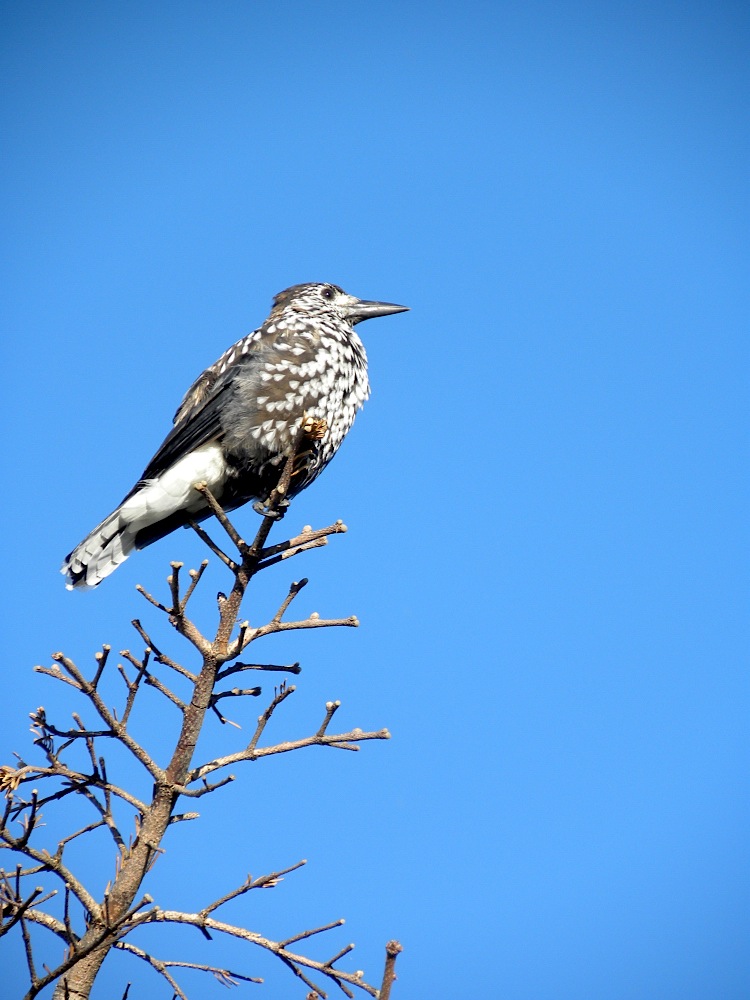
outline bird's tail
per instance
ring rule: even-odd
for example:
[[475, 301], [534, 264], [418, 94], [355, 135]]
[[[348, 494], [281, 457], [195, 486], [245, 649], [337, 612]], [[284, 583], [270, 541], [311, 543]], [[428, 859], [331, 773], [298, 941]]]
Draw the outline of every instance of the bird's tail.
[[116, 569], [131, 553], [137, 547], [136, 540], [138, 530], [121, 506], [112, 513], [93, 530], [64, 560], [61, 571], [65, 576], [67, 589], [90, 589], [96, 586]]
[[205, 482], [216, 495], [220, 493], [224, 482], [225, 462], [219, 445], [209, 444], [185, 456], [156, 478], [141, 480], [115, 511], [97, 526], [64, 560], [61, 571], [65, 576], [68, 589], [89, 589], [96, 586], [116, 569], [134, 550], [143, 548], [193, 519], [201, 520], [210, 513], [203, 498], [194, 488], [194, 483]]

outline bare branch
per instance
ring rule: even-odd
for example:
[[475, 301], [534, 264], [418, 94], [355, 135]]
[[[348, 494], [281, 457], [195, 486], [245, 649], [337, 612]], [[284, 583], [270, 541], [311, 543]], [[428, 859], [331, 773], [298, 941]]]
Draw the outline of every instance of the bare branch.
[[222, 699], [230, 697], [238, 697], [251, 696], [256, 697], [260, 695], [262, 690], [259, 686], [247, 689], [243, 689], [235, 688], [216, 693], [212, 695], [211, 704], [212, 707]]
[[172, 572], [167, 579], [170, 589], [172, 601], [172, 612], [182, 612], [182, 605], [180, 597], [179, 576], [179, 571], [185, 564], [181, 562], [173, 561], [170, 564], [172, 568]]
[[276, 886], [282, 881], [284, 876], [303, 867], [307, 863], [304, 859], [280, 871], [254, 879], [249, 875], [241, 885], [218, 899], [200, 911], [200, 915], [207, 916], [229, 901], [257, 888], [272, 888]]
[[286, 753], [313, 746], [323, 746], [352, 751], [359, 751], [359, 742], [390, 739], [390, 733], [387, 729], [371, 732], [366, 732], [356, 728], [349, 732], [332, 735], [322, 735], [316, 734], [296, 740], [286, 741], [268, 747], [254, 748], [249, 747], [242, 751], [215, 759], [193, 770], [189, 778], [190, 782], [206, 776], [221, 768], [233, 765], [243, 761], [252, 761], [277, 754]]
[[[351, 973], [333, 969], [330, 962], [321, 962], [288, 950], [287, 944], [310, 937], [342, 925], [344, 920], [336, 921], [311, 930], [290, 939], [286, 942], [278, 942], [241, 927], [218, 920], [206, 915], [202, 912], [193, 914], [157, 908], [139, 918], [134, 919], [130, 930], [147, 923], [167, 923], [192, 925], [202, 930], [214, 931], [249, 942], [276, 955], [309, 986], [322, 995], [326, 995], [302, 973], [301, 969], [309, 969], [325, 976], [337, 983], [346, 983], [359, 988], [373, 997], [377, 997], [378, 990], [364, 982], [360, 973]], [[352, 950], [348, 947], [344, 953]]]
[[259, 718], [256, 730], [248, 746], [247, 750], [253, 752], [267, 724], [278, 706], [285, 700], [293, 694], [296, 689], [294, 685], [287, 686], [284, 681], [272, 701]]
[[170, 818], [169, 825], [173, 825], [177, 823], [196, 819], [200, 817], [200, 813], [194, 812], [188, 812], [180, 814], [175, 814]]
[[94, 898], [86, 889], [82, 883], [62, 861], [58, 855], [51, 855], [48, 851], [35, 848], [28, 844], [21, 845], [20, 838], [14, 838], [6, 829], [1, 832], [2, 838], [7, 846], [38, 862], [44, 870], [48, 870], [54, 874], [62, 881], [64, 886], [70, 889], [86, 911], [94, 916], [100, 912], [100, 908]]
[[232, 572], [236, 572], [238, 568], [237, 564], [215, 543], [204, 529], [196, 522], [192, 520], [188, 520], [188, 525], [195, 531], [198, 536], [207, 546]]
[[386, 956], [384, 972], [382, 983], [378, 995], [379, 1000], [390, 1000], [391, 989], [396, 978], [395, 971], [395, 965], [397, 957], [403, 950], [402, 946], [398, 941], [392, 940], [386, 944]]
[[43, 892], [43, 887], [36, 887], [28, 897], [24, 900], [14, 893], [4, 871], [0, 871], [3, 881], [0, 891], [0, 912], [3, 916], [7, 913], [11, 914], [0, 926], [0, 937], [7, 933], [16, 923], [22, 919], [32, 904]]
[[122, 744], [127, 747], [136, 758], [149, 772], [157, 780], [163, 779], [163, 772], [146, 752], [141, 745], [131, 738], [126, 729], [114, 716], [106, 706], [96, 690], [91, 683], [87, 681], [74, 662], [59, 651], [53, 655], [52, 659], [61, 664], [70, 675], [75, 679], [81, 690], [90, 700], [105, 723]]
[[308, 583], [308, 579], [304, 578], [297, 582], [293, 582], [290, 586], [288, 594], [277, 611], [272, 620], [273, 624], [281, 622], [282, 617], [295, 598]]
[[[390, 734], [387, 729], [371, 732], [365, 732], [358, 728], [346, 733], [328, 735], [326, 731], [332, 717], [340, 706], [340, 702], [327, 702], [326, 707], [326, 714], [320, 727], [314, 734], [294, 741], [285, 741], [275, 745], [258, 748], [258, 743], [271, 717], [280, 704], [293, 694], [296, 689], [294, 685], [283, 684], [272, 701], [259, 718], [255, 733], [245, 749], [207, 762], [193, 769], [188, 777], [186, 784], [201, 779], [219, 769], [244, 761], [251, 761], [276, 754], [290, 752], [312, 746], [324, 746], [355, 751], [359, 749], [358, 743], [369, 740], [390, 739]], [[182, 790], [182, 794], [187, 794], [187, 790]]]
[[204, 498], [216, 518], [224, 529], [235, 546], [242, 553], [246, 545], [243, 540], [226, 515], [223, 509], [215, 498], [205, 482], [197, 483], [193, 486]]
[[326, 702], [326, 715], [319, 729], [316, 734], [318, 736], [322, 736], [324, 735], [331, 720], [334, 714], [341, 705], [340, 701]]
[[160, 602], [152, 595], [140, 584], [136, 584], [135, 590], [139, 593], [151, 604], [156, 608], [161, 611], [168, 614], [170, 609]]
[[[146, 804], [125, 790], [105, 780], [97, 780], [95, 776], [83, 774], [67, 767], [57, 761], [52, 767], [43, 767], [24, 765], [15, 770], [7, 767], [0, 768], [0, 772], [11, 775], [16, 786], [47, 777], [57, 777], [70, 782], [73, 787], [68, 788], [40, 800], [42, 805], [53, 800], [61, 798], [90, 784], [95, 784], [104, 791], [114, 795], [131, 805], [140, 812], [145, 812]], [[3, 786], [4, 775], [0, 773], [0, 790]], [[13, 803], [9, 800], [8, 806], [12, 807]], [[0, 829], [5, 825], [0, 822]]]
[[[71, 841], [96, 829], [106, 825], [104, 818], [100, 820], [90, 824], [61, 839], [58, 844], [58, 852], [61, 853], [64, 846], [71, 842]], [[119, 842], [117, 846], [122, 846]]]
[[343, 948], [325, 963], [325, 968], [332, 968], [335, 963], [336, 962], [354, 949], [355, 945], [351, 943]]
[[327, 538], [321, 538], [316, 540], [310, 541], [288, 550], [278, 555], [258, 563], [257, 570], [259, 572], [282, 561], [293, 557], [310, 550], [317, 548], [323, 547], [327, 545]]
[[36, 972], [33, 955], [32, 944], [25, 917], [21, 917], [20, 922], [23, 941], [30, 981], [33, 987], [38, 982], [38, 978]]
[[238, 662], [224, 668], [217, 673], [217, 683], [235, 673], [248, 670], [254, 670], [274, 672], [285, 672], [297, 675], [302, 672], [299, 662], [287, 665], [267, 664], [253, 664]]
[[114, 946], [145, 961], [167, 980], [174, 992], [175, 997], [186, 1000], [186, 996], [182, 991], [172, 976], [167, 973], [167, 968], [183, 968], [210, 973], [216, 977], [222, 985], [229, 986], [239, 985], [237, 980], [259, 984], [263, 983], [262, 979], [249, 976], [223, 968], [199, 963], [159, 960], [150, 954], [126, 941], [120, 941]]
[[27, 920], [44, 927], [68, 943], [67, 932], [64, 923], [58, 920], [49, 914], [36, 910], [29, 909], [24, 915]]
[[265, 548], [261, 552], [259, 557], [258, 570], [261, 570], [300, 553], [326, 544], [328, 536], [336, 534], [345, 533], [348, 529], [342, 521], [338, 520], [334, 524], [324, 528], [313, 530], [308, 524], [304, 527], [299, 535], [285, 542]]
[[92, 682], [92, 686], [96, 688], [105, 668], [111, 648], [108, 644], [103, 644], [102, 651], [95, 654], [95, 658], [97, 662], [97, 669]]
[[[128, 650], [121, 650], [121, 654], [139, 671], [135, 681], [131, 683], [121, 665], [118, 665], [118, 670], [128, 686], [129, 697], [121, 721], [126, 724], [142, 679], [145, 679], [146, 684], [158, 690], [166, 699], [174, 704], [183, 713], [186, 707], [184, 702], [179, 698], [147, 668], [148, 661], [152, 652], [151, 646], [147, 646], [143, 660], [139, 660]], [[162, 654], [157, 653], [155, 659], [159, 662], [163, 662]]]
[[307, 619], [290, 622], [272, 621], [250, 632], [245, 638], [244, 642], [232, 647], [230, 655], [238, 655], [249, 643], [267, 635], [275, 634], [280, 632], [312, 628], [359, 627], [359, 620], [355, 615], [342, 619], [321, 619], [317, 612], [313, 612]]
[[191, 569], [188, 574], [191, 578], [191, 582], [186, 592], [181, 601], [180, 610], [184, 614], [188, 603], [209, 563], [208, 560], [204, 560], [201, 564], [198, 570]]
[[38, 665], [33, 668], [35, 672], [49, 676], [56, 680], [60, 681], [69, 685], [80, 691], [81, 689], [80, 685], [70, 677], [66, 677], [58, 667], [47, 667]]
[[343, 918], [332, 922], [325, 925], [301, 932], [286, 939], [280, 943], [281, 948], [285, 948], [289, 945], [327, 931], [334, 928], [339, 927], [344, 925], [345, 921]]

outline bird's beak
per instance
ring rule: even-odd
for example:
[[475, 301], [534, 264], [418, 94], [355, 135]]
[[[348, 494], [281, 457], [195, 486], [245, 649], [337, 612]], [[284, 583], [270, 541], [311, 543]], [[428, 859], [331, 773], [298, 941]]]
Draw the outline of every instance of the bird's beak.
[[410, 310], [409, 307], [397, 304], [374, 301], [360, 300], [352, 297], [352, 302], [346, 306], [347, 317], [353, 325], [362, 321], [372, 318], [375, 318]]

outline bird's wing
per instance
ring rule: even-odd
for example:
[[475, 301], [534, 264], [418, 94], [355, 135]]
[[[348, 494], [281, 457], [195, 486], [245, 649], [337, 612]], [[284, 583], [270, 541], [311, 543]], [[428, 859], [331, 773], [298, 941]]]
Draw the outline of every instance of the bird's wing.
[[[232, 404], [240, 393], [245, 417], [251, 422], [256, 411], [253, 394], [260, 386], [254, 381], [271, 354], [276, 362], [281, 355], [275, 355], [283, 343], [284, 360], [292, 356], [298, 364], [313, 363], [315, 356], [314, 335], [303, 322], [295, 332], [268, 329], [268, 322], [263, 326], [235, 344], [196, 380], [186, 394], [175, 415], [173, 428], [147, 466], [139, 482], [126, 499], [139, 489], [143, 481], [154, 479], [182, 458], [201, 446], [220, 439], [227, 431], [221, 419], [229, 412], [236, 412]], [[286, 390], [283, 384], [270, 383], [265, 385], [264, 402], [277, 396], [282, 399]]]
[[146, 467], [138, 482], [125, 498], [126, 500], [139, 490], [144, 481], [154, 479], [180, 459], [202, 445], [218, 439], [222, 435], [221, 416], [222, 406], [228, 394], [233, 393], [233, 380], [238, 362], [251, 354], [261, 334], [261, 330], [256, 330], [230, 347], [219, 359], [199, 376], [187, 391], [173, 418], [174, 426]]
[[185, 394], [173, 418], [173, 424], [176, 425], [185, 420], [207, 399], [219, 376], [219, 372], [215, 370], [216, 364], [202, 373]]
[[185, 394], [172, 420], [175, 425], [186, 419], [204, 403], [209, 396], [218, 379], [234, 364], [251, 350], [262, 334], [262, 329], [258, 329], [249, 334], [226, 350], [215, 363], [208, 368], [198, 377]]
[[176, 462], [204, 444], [217, 440], [222, 434], [221, 418], [222, 404], [226, 394], [233, 391], [234, 372], [230, 370], [215, 380], [209, 395], [201, 402], [194, 405], [189, 414], [174, 426], [148, 464], [135, 487], [125, 499], [137, 492], [144, 482], [156, 478]]

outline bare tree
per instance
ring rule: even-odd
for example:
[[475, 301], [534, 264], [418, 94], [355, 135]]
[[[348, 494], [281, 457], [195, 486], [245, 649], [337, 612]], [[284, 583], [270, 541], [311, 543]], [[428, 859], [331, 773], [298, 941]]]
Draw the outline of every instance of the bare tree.
[[[277, 940], [218, 918], [221, 906], [256, 889], [272, 887], [305, 861], [246, 881], [191, 913], [165, 908], [141, 890], [170, 825], [198, 818], [196, 812], [177, 812], [178, 802], [202, 798], [235, 779], [225, 770], [241, 763], [314, 746], [356, 751], [363, 741], [389, 739], [388, 730], [330, 732], [340, 702], [330, 701], [316, 730], [306, 737], [268, 745], [262, 741], [268, 722], [296, 689], [284, 680], [259, 718], [252, 740], [240, 751], [195, 763], [198, 736], [210, 712], [225, 723], [224, 708], [230, 701], [259, 695], [259, 687], [227, 686], [253, 671], [299, 672], [299, 664], [259, 664], [239, 659], [255, 639], [284, 631], [357, 626], [355, 617], [323, 619], [316, 614], [294, 621], [284, 617], [307, 581], [294, 582], [270, 621], [255, 627], [240, 619], [241, 604], [250, 580], [267, 567], [327, 543], [327, 537], [347, 530], [341, 522], [316, 530], [306, 527], [299, 535], [280, 544], [266, 545], [271, 526], [284, 514], [294, 455], [286, 463], [252, 545], [244, 542], [205, 485], [197, 484], [238, 553], [229, 557], [198, 524], [193, 527], [234, 579], [229, 595], [218, 594], [218, 623], [213, 640], [202, 633], [186, 612], [209, 561], [205, 560], [183, 584], [181, 563], [172, 562], [167, 604], [138, 586], [141, 593], [198, 652], [201, 667], [193, 672], [158, 647], [139, 620], [132, 622], [146, 647], [140, 657], [125, 649], [116, 668], [124, 686], [120, 711], [110, 706], [101, 692], [103, 677], [111, 675], [110, 647], [103, 646], [90, 676], [63, 653], [53, 654], [54, 665], [35, 669], [75, 689], [97, 719], [95, 727], [74, 711], [72, 728], [55, 726], [41, 707], [32, 716], [34, 742], [45, 762], [0, 767], [0, 784], [7, 798], [0, 826], [0, 848], [10, 852], [14, 861], [0, 869], [0, 936], [14, 930], [22, 937], [30, 984], [24, 1000], [31, 1000], [54, 983], [53, 1000], [87, 999], [103, 962], [113, 947], [144, 961], [166, 981], [173, 997], [187, 999], [175, 976], [180, 968], [206, 971], [227, 985], [262, 981], [229, 969], [197, 962], [160, 959], [131, 940], [134, 931], [154, 923], [195, 926], [206, 938], [223, 934], [250, 943], [276, 956], [308, 988], [308, 999], [328, 996], [321, 984], [332, 983], [350, 998], [358, 990], [383, 1000], [390, 996], [399, 944], [389, 941], [380, 989], [366, 981], [362, 972], [347, 972], [336, 966], [354, 945], [348, 945], [323, 962], [304, 955], [307, 940], [343, 924], [341, 919]], [[152, 689], [180, 714], [179, 734], [166, 767], [160, 766], [144, 744], [132, 736], [131, 713], [145, 686]], [[111, 838], [116, 862], [114, 875], [99, 898], [87, 885], [87, 874], [68, 862], [65, 851], [72, 842], [91, 837], [100, 829]], [[59, 840], [53, 850], [44, 846], [43, 812], [73, 800], [89, 809], [91, 820]], [[134, 759], [153, 791], [142, 798], [114, 781], [107, 763], [115, 746]], [[38, 956], [40, 928], [62, 942], [55, 964], [40, 963]], [[127, 829], [120, 815], [124, 809], [133, 829]]]

